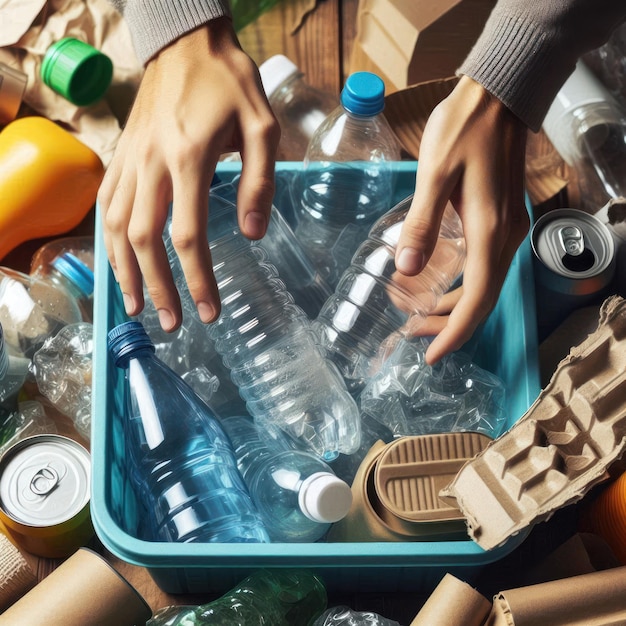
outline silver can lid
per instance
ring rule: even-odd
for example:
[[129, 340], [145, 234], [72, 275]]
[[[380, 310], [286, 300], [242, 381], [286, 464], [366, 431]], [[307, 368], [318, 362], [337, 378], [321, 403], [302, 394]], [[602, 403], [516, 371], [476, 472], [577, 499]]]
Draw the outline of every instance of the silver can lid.
[[90, 491], [90, 454], [85, 448], [72, 439], [59, 435], [36, 435], [19, 441], [7, 450], [0, 460], [0, 508], [8, 517], [21, 524], [37, 527], [48, 527], [63, 523], [75, 517], [89, 503]]
[[[548, 271], [555, 277], [581, 283], [587, 282], [596, 291], [605, 286], [612, 280], [615, 268], [615, 255], [614, 242], [609, 230], [595, 217], [582, 211], [574, 209], [557, 209], [547, 213], [536, 222], [531, 233], [531, 243], [535, 256]], [[547, 278], [545, 271], [538, 277], [545, 282]]]

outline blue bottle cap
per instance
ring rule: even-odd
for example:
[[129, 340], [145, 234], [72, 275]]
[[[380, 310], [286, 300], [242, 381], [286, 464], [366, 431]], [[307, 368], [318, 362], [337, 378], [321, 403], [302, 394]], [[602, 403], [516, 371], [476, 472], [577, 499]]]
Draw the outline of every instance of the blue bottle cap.
[[142, 349], [150, 349], [153, 353], [155, 349], [152, 341], [141, 323], [136, 321], [128, 321], [116, 326], [109, 331], [107, 336], [108, 340], [108, 348], [117, 366], [122, 367], [126, 367], [128, 358], [136, 351]]
[[87, 297], [92, 296], [94, 289], [94, 274], [92, 270], [76, 256], [68, 252], [65, 252], [54, 259], [50, 264], [77, 288], [80, 293]]
[[355, 115], [368, 116], [372, 116], [376, 115], [382, 111], [384, 107], [384, 102], [385, 88], [383, 80], [378, 76], [370, 72], [357, 72], [350, 75], [347, 80], [341, 93], [341, 104], [348, 112]]

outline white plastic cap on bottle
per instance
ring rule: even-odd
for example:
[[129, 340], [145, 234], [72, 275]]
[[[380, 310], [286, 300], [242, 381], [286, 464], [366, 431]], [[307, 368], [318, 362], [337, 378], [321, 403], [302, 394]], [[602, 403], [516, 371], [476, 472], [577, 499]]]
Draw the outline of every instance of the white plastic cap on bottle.
[[[574, 71], [559, 90], [547, 113], [542, 125], [544, 132], [562, 158], [572, 167], [580, 156], [580, 148], [577, 144], [577, 136], [576, 127], [579, 122], [578, 112], [583, 107], [588, 107], [596, 105], [611, 105], [614, 101], [610, 93], [582, 60], [578, 62]], [[602, 123], [601, 119], [594, 123]]]
[[321, 523], [333, 523], [342, 519], [347, 515], [352, 503], [352, 493], [349, 485], [332, 473], [326, 472], [316, 472], [304, 480], [299, 491], [299, 506], [304, 515], [313, 521]]
[[263, 86], [267, 97], [270, 98], [273, 94], [283, 82], [295, 74], [300, 72], [299, 68], [289, 59], [283, 55], [279, 54], [271, 57], [259, 66], [259, 70]]

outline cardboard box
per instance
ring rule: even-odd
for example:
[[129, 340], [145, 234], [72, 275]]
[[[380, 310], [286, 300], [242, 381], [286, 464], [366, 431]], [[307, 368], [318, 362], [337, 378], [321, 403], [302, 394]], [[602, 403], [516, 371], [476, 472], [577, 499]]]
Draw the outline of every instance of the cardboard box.
[[496, 4], [495, 0], [414, 0], [410, 2], [402, 0], [360, 0], [357, 18], [357, 34], [353, 46], [350, 63], [350, 72], [369, 71], [376, 73], [383, 79], [388, 93], [422, 82], [454, 76], [456, 70], [469, 52], [482, 30], [491, 11]]

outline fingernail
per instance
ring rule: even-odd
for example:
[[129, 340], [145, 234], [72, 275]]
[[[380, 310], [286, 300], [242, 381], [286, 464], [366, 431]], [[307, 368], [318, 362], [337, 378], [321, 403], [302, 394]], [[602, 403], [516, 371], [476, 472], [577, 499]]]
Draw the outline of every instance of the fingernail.
[[425, 258], [422, 252], [413, 248], [404, 247], [396, 257], [396, 268], [401, 272], [408, 275], [414, 275], [418, 273], [423, 269]]
[[247, 236], [253, 239], [259, 239], [263, 237], [266, 231], [267, 223], [265, 215], [260, 212], [251, 212], [246, 215], [244, 225]]
[[197, 308], [198, 314], [202, 322], [209, 323], [213, 321], [215, 316], [215, 310], [213, 306], [206, 302], [197, 302]]
[[130, 316], [134, 314], [135, 306], [134, 299], [131, 295], [126, 293], [122, 293], [123, 298], [123, 302], [126, 314]]
[[160, 324], [162, 328], [166, 331], [170, 329], [174, 326], [175, 322], [174, 317], [170, 311], [166, 309], [158, 309], [158, 315]]

